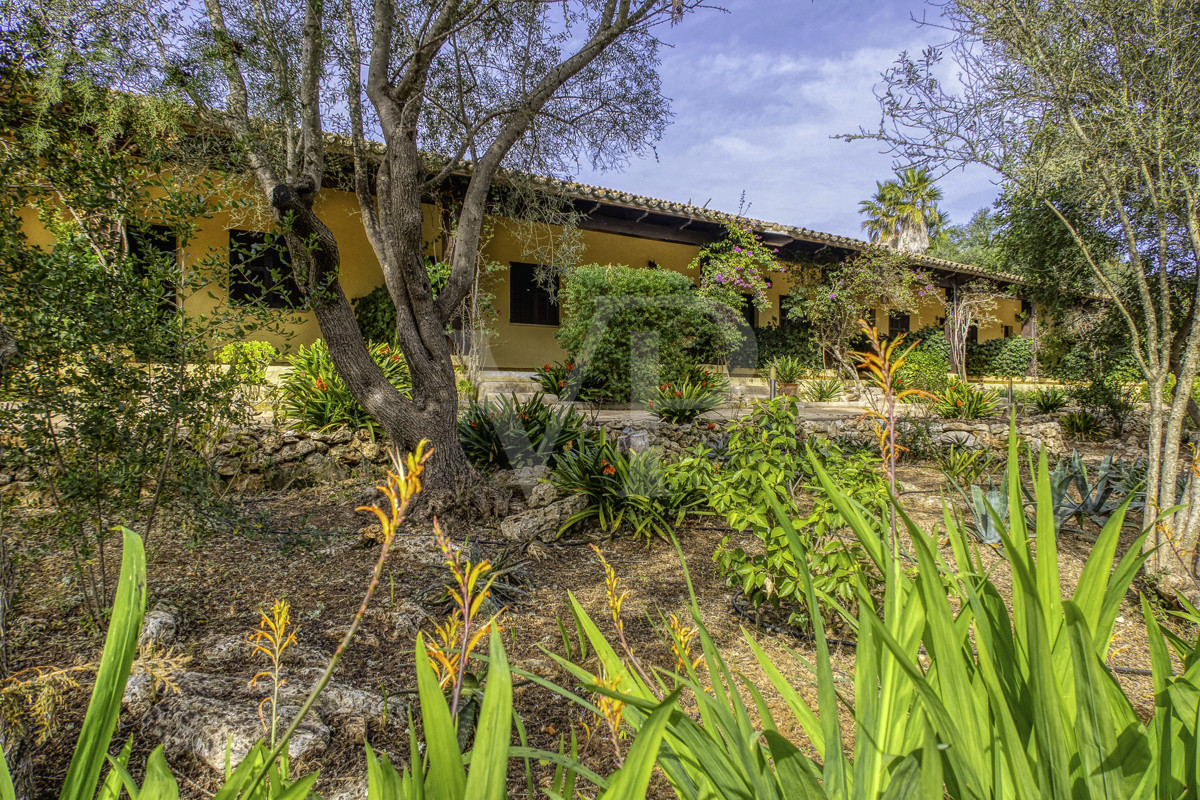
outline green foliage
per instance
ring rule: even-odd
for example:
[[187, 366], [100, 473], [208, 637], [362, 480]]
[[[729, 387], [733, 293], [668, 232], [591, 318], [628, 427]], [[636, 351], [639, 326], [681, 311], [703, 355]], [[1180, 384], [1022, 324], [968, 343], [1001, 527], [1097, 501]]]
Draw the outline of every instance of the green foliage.
[[783, 272], [783, 267], [777, 259], [778, 248], [766, 245], [748, 222], [728, 217], [724, 224], [723, 237], [714, 243], [702, 246], [699, 253], [688, 269], [698, 269], [701, 275], [700, 294], [718, 302], [735, 312], [740, 312], [747, 294], [758, 309], [765, 309], [768, 305], [766, 291], [770, 284], [767, 275], [773, 272]]
[[801, 357], [791, 355], [776, 356], [769, 364], [774, 368], [777, 381], [781, 383], [794, 384], [809, 371]]
[[1000, 240], [1004, 230], [1001, 215], [985, 207], [976, 211], [966, 225], [951, 225], [943, 228], [940, 236], [936, 237], [927, 255], [977, 267], [991, 271], [1002, 271], [1006, 268], [1002, 263]]
[[[1013, 525], [996, 527], [1012, 566], [1012, 603], [1002, 593], [962, 528], [946, 513], [952, 557], [943, 557], [934, 538], [896, 509], [912, 543], [913, 570], [885, 544], [883, 520], [861, 512], [811, 454], [812, 470], [848, 523], [850, 534], [886, 579], [882, 599], [860, 590], [857, 615], [841, 612], [857, 633], [852, 683], [836, 674], [822, 616], [813, 617], [815, 656], [781, 664], [778, 647], [766, 650], [747, 632], [744, 637], [767, 681], [757, 685], [728, 667], [705, 626], [692, 591], [692, 620], [703, 655], [702, 665], [687, 664], [650, 682], [612, 647], [573, 597], [573, 611], [604, 669], [628, 701], [625, 720], [638, 731], [667, 688], [687, 687], [693, 707], [671, 715], [659, 764], [678, 798], [821, 798], [1000, 798], [1142, 797], [1164, 800], [1186, 797], [1200, 763], [1195, 715], [1200, 692], [1192, 679], [1200, 664], [1196, 643], [1161, 627], [1144, 599], [1142, 604], [1156, 692], [1153, 709], [1137, 711], [1105, 661], [1123, 601], [1144, 559], [1141, 537], [1117, 557], [1124, 512], [1119, 510], [1103, 529], [1070, 597], [1061, 589], [1045, 459], [1037, 465], [1036, 530], [1026, 528], [1018, 491], [1009, 495]], [[776, 503], [772, 511], [799, 564], [813, 557], [790, 515]], [[816, 681], [815, 708], [797, 684], [795, 675], [813, 673]], [[821, 596], [807, 570], [797, 576], [811, 604]], [[1009, 444], [1009, 475], [1018, 473], [1018, 448], [1014, 431]], [[560, 659], [578, 680], [587, 682], [589, 673]], [[762, 699], [768, 688], [784, 702], [770, 705]], [[1184, 616], [1194, 621], [1199, 614], [1188, 605]], [[1181, 661], [1181, 672], [1172, 672], [1172, 657]], [[756, 702], [747, 708], [744, 688]]]
[[365, 340], [396, 344], [396, 310], [386, 286], [380, 285], [367, 294], [352, 301], [355, 319]]
[[1122, 435], [1126, 422], [1136, 408], [1135, 399], [1139, 390], [1131, 386], [1123, 384], [1112, 378], [1095, 380], [1085, 386], [1074, 387], [1070, 392], [1071, 396], [1080, 406], [1082, 410], [1102, 419], [1108, 423], [1114, 436]]
[[801, 390], [801, 395], [804, 400], [811, 402], [834, 402], [842, 399], [844, 388], [841, 379], [834, 377], [817, 378], [807, 382]]
[[684, 424], [689, 423], [720, 405], [723, 400], [723, 390], [720, 383], [710, 376], [697, 382], [687, 380], [677, 383], [661, 383], [654, 397], [648, 404], [649, 411], [655, 418], [674, 424]]
[[1036, 413], [1042, 415], [1054, 414], [1063, 409], [1068, 403], [1068, 395], [1059, 387], [1047, 387], [1035, 391], [1031, 399], [1032, 406]]
[[518, 401], [515, 393], [509, 397], [471, 404], [458, 423], [459, 440], [468, 458], [478, 467], [485, 470], [514, 469], [529, 466], [552, 466], [584, 436], [584, 417], [570, 406], [553, 407], [546, 404], [543, 395], [539, 393], [524, 401]]
[[577, 375], [574, 363], [568, 362], [556, 362], [534, 369], [534, 379], [545, 393], [561, 397], [570, 397], [573, 392], [578, 392], [577, 381]]
[[924, 391], [934, 395], [940, 395], [945, 389], [948, 382], [949, 362], [946, 356], [935, 349], [917, 346], [905, 356], [904, 361], [897, 371], [897, 380], [902, 387]]
[[[821, 488], [814, 483], [811, 465], [803, 458], [794, 398], [782, 398], [756, 403], [751, 415], [729, 426], [727, 447], [705, 478], [712, 483], [706, 493], [710, 505], [735, 531], [748, 531], [761, 541], [763, 552], [751, 554], [726, 537], [713, 558], [731, 585], [739, 585], [755, 607], [767, 603], [787, 610], [791, 623], [803, 626], [810, 624], [811, 610], [798, 579], [799, 571], [811, 572], [822, 591], [844, 603], [853, 603], [856, 584], [861, 580], [872, 586], [877, 577], [865, 568], [865, 555], [856, 547], [848, 547], [839, 536], [845, 523]], [[846, 480], [855, 501], [876, 509], [886, 498], [886, 483], [879, 469], [879, 457], [864, 451], [848, 455], [835, 445], [826, 442], [821, 451], [826, 463]], [[772, 522], [771, 503], [780, 504], [799, 519], [800, 534], [812, 551], [809, 563], [795, 561], [782, 529]], [[801, 488], [812, 495], [812, 508], [802, 512], [798, 506]], [[684, 464], [684, 468], [706, 468], [698, 455]]]
[[[334, 428], [370, 429], [374, 435], [380, 430], [377, 424], [352, 395], [335, 368], [324, 340], [318, 339], [309, 347], [301, 346], [297, 353], [288, 358], [290, 368], [281, 385], [282, 403], [280, 412], [306, 429], [322, 431]], [[369, 352], [390, 383], [404, 396], [411, 396], [411, 379], [406, 362], [398, 349], [384, 342], [368, 344]]]
[[1016, 336], [989, 340], [978, 344], [967, 344], [967, 371], [969, 375], [980, 377], [1023, 377], [1027, 374], [1032, 358], [1032, 340], [1021, 336]]
[[803, 286], [793, 291], [788, 314], [794, 319], [803, 320], [812, 326], [813, 334], [825, 355], [847, 375], [853, 374], [854, 366], [849, 354], [852, 342], [863, 333], [858, 321], [869, 317], [876, 306], [916, 314], [924, 297], [931, 296], [937, 291], [926, 274], [912, 269], [908, 258], [891, 250], [873, 248], [826, 269], [820, 282], [814, 286]]
[[994, 457], [982, 449], [961, 448], [951, 444], [948, 448], [934, 450], [934, 463], [947, 480], [961, 488], [978, 483], [995, 469]]
[[[98, 622], [104, 617], [113, 594], [110, 539], [117, 524], [152, 530], [163, 506], [185, 516], [211, 501], [212, 471], [204, 456], [210, 434], [247, 419], [249, 407], [236, 401], [237, 378], [212, 361], [211, 349], [236, 335], [278, 327], [279, 314], [225, 306], [205, 315], [185, 315], [178, 310], [191, 298], [221, 286], [228, 273], [227, 252], [211, 253], [194, 242], [197, 220], [228, 208], [213, 204], [224, 195], [207, 176], [195, 176], [182, 164], [164, 176], [165, 141], [175, 134], [177, 120], [161, 104], [114, 97], [72, 74], [48, 87], [35, 84], [36, 74], [16, 67], [0, 70], [0, 128], [5, 131], [0, 173], [0, 340], [13, 339], [17, 351], [0, 372], [0, 399], [0, 427], [6, 438], [1, 457], [5, 471], [31, 470], [33, 492], [44, 498], [46, 512], [24, 516], [18, 522], [25, 535], [63, 550], [87, 612]], [[28, 239], [26, 225], [40, 225], [47, 235], [36, 242]], [[180, 248], [190, 252], [186, 270], [177, 259]], [[186, 431], [191, 446], [180, 446]]]
[[[380, 285], [367, 294], [352, 300], [355, 318], [364, 339], [377, 342], [385, 342], [393, 346], [397, 345], [396, 332], [396, 310], [386, 285]], [[431, 257], [426, 257], [426, 269], [435, 298], [449, 278], [450, 266]]]
[[779, 356], [788, 356], [798, 358], [807, 369], [822, 369], [822, 360], [821, 349], [809, 326], [785, 319], [781, 324], [755, 328], [754, 335], [757, 350], [755, 363], [758, 369], [768, 368], [771, 362]]
[[1080, 438], [1092, 438], [1100, 434], [1103, 428], [1101, 421], [1095, 414], [1085, 410], [1071, 412], [1062, 416], [1060, 423], [1064, 433], [1070, 436]]
[[714, 343], [719, 350], [735, 342], [736, 331], [729, 327], [728, 310], [697, 294], [689, 278], [671, 270], [590, 265], [576, 268], [565, 277], [559, 296], [564, 320], [556, 336], [581, 374], [579, 380], [595, 399], [618, 401], [642, 399], [660, 383], [679, 381], [696, 359], [694, 354]]
[[936, 413], [941, 417], [947, 419], [977, 420], [991, 418], [996, 412], [998, 401], [998, 393], [993, 390], [980, 389], [955, 378], [950, 381], [935, 406]]
[[614, 534], [627, 527], [637, 536], [669, 538], [673, 530], [689, 514], [705, 514], [704, 486], [688, 466], [673, 464], [663, 465], [661, 454], [653, 448], [628, 454], [623, 453], [601, 432], [600, 436], [582, 438], [558, 459], [551, 481], [564, 495], [581, 494], [587, 498], [588, 506], [565, 521], [560, 534], [578, 523], [595, 518], [603, 532]]
[[222, 363], [230, 365], [230, 373], [240, 384], [255, 385], [264, 383], [266, 376], [266, 369], [279, 355], [278, 350], [268, 342], [246, 340], [229, 343], [218, 351], [217, 360]]

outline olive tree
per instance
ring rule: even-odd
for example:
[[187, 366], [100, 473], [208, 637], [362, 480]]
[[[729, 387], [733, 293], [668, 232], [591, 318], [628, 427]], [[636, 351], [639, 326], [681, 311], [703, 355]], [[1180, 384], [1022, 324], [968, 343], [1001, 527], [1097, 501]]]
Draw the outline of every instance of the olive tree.
[[[1064, 227], [1089, 270], [1096, 289], [1114, 305], [1131, 336], [1138, 366], [1150, 389], [1146, 526], [1183, 500], [1190, 504], [1163, 517], [1146, 543], [1153, 550], [1148, 565], [1168, 587], [1200, 596], [1195, 577], [1200, 515], [1200, 481], [1192, 480], [1184, 498], [1176, 496], [1176, 477], [1195, 466], [1180, 452], [1190, 397], [1180, 391], [1168, 405], [1163, 390], [1172, 374], [1181, 386], [1191, 386], [1200, 362], [1200, 324], [1194, 305], [1200, 269], [1200, 118], [1195, 113], [1195, 98], [1200, 95], [1200, 21], [1194, 4], [1183, 0], [1133, 4], [1119, 0], [1078, 0], [1046, 3], [1017, 0], [955, 0], [943, 7], [942, 25], [947, 43], [912, 58], [905, 53], [885, 76], [880, 129], [861, 133], [884, 142], [899, 161], [955, 167], [975, 163], [991, 167], [1012, 187], [1039, 201]], [[1079, 226], [1110, 229], [1122, 244], [1117, 262], [1108, 264]]]
[[[486, 513], [502, 509], [504, 499], [469, 464], [456, 437], [457, 395], [446, 328], [471, 293], [481, 261], [480, 243], [497, 177], [523, 170], [564, 175], [582, 160], [611, 167], [659, 136], [669, 114], [657, 77], [658, 32], [702, 3], [696, 0], [261, 0], [255, 2], [138, 0], [117, 4], [83, 1], [91, 15], [58, 21], [64, 43], [80, 40], [80, 25], [87, 27], [90, 40], [118, 43], [114, 56], [102, 64], [118, 86], [181, 97], [205, 124], [228, 132], [228, 155], [246, 171], [286, 237], [294, 275], [348, 388], [393, 440], [408, 448], [427, 438], [439, 452], [428, 468], [425, 497], [432, 506], [472, 507]], [[356, 192], [362, 222], [397, 312], [396, 337], [412, 371], [412, 398], [401, 397], [371, 359], [339, 281], [339, 244], [317, 209], [322, 190], [336, 180]], [[426, 270], [423, 204], [433, 198], [444, 208], [441, 261], [449, 266], [449, 277], [435, 295]], [[60, 18], [65, 0], [46, 0]]]

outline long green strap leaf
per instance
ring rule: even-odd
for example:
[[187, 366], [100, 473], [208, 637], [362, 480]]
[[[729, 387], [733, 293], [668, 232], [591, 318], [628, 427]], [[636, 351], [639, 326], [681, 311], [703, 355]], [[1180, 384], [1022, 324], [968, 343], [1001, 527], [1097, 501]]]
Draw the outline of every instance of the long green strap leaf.
[[15, 800], [15, 788], [7, 765], [5, 756], [2, 749], [0, 749], [0, 800]]
[[604, 800], [641, 800], [646, 797], [648, 787], [668, 721], [677, 703], [680, 691], [676, 688], [650, 715], [639, 731], [622, 767], [610, 779], [610, 786], [600, 797]]
[[506, 793], [509, 742], [511, 737], [513, 688], [512, 679], [501, 636], [493, 630], [490, 636], [490, 648], [487, 681], [478, 722], [475, 744], [472, 753], [471, 768], [466, 781], [464, 800], [503, 800]]
[[[465, 790], [466, 775], [454, 725], [448, 705], [429, 661], [422, 635], [418, 633], [415, 652], [420, 707], [429, 766], [428, 781], [429, 796], [434, 800], [460, 800]], [[414, 760], [414, 771], [418, 769]]]
[[179, 796], [178, 784], [175, 780], [165, 759], [161, 744], [154, 749], [147, 761], [145, 778], [139, 796], [139, 800], [178, 800]]
[[90, 702], [60, 795], [61, 800], [88, 800], [96, 794], [100, 775], [117, 721], [126, 684], [135, 654], [146, 603], [146, 572], [145, 555], [141, 538], [130, 530], [121, 527], [123, 538], [122, 563], [112, 615], [100, 666]]

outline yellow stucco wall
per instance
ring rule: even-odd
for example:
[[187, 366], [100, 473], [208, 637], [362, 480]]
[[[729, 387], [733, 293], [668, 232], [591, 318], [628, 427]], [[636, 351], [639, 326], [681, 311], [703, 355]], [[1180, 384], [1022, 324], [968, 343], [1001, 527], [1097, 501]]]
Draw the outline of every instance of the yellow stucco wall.
[[[510, 316], [509, 276], [506, 268], [489, 275], [487, 289], [493, 293], [496, 315], [488, 323], [495, 332], [483, 362], [484, 368], [526, 369], [565, 357], [555, 338], [556, 327], [511, 323]], [[384, 282], [381, 270], [361, 224], [358, 203], [353, 193], [327, 189], [321, 193], [315, 209], [337, 238], [342, 264], [341, 282], [349, 299], [363, 296]], [[583, 247], [579, 263], [618, 264], [645, 268], [652, 261], [662, 268], [679, 271], [698, 283], [699, 273], [688, 266], [698, 253], [698, 247], [593, 231], [580, 231]], [[264, 216], [245, 211], [218, 213], [200, 222], [198, 235], [189, 243], [182, 260], [185, 270], [207, 261], [220, 267], [228, 262], [230, 229], [270, 230]], [[279, 319], [292, 334], [286, 337], [260, 331], [247, 337], [269, 341], [284, 351], [313, 341], [321, 336], [313, 313], [280, 311]], [[504, 220], [497, 220], [484, 252], [487, 259], [507, 267], [513, 261], [531, 261], [514, 226]], [[1021, 302], [1014, 299], [1001, 299], [996, 310], [997, 321], [981, 327], [978, 338], [982, 341], [1001, 336], [1004, 324], [1019, 334]], [[213, 284], [185, 299], [184, 309], [191, 315], [206, 314], [228, 301], [225, 291]], [[767, 308], [756, 313], [756, 322], [759, 326], [779, 323], [780, 298], [791, 288], [788, 278], [772, 274]], [[910, 322], [912, 330], [933, 324], [945, 313], [939, 300], [930, 296]], [[22, 217], [32, 243], [48, 247], [53, 242], [31, 211]], [[436, 214], [429, 205], [425, 210], [425, 239], [432, 255], [438, 230]], [[232, 186], [231, 196], [255, 197], [253, 188], [248, 182]], [[876, 310], [876, 325], [887, 331], [887, 311]]]

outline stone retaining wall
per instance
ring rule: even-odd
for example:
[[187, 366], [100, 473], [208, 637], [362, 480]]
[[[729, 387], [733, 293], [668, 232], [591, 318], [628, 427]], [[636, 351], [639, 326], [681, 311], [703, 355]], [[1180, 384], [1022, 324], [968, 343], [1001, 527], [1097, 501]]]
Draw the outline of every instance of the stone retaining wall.
[[[972, 421], [936, 419], [926, 422], [922, 421], [900, 420], [897, 424], [897, 430], [903, 436], [910, 433], [916, 425], [927, 425], [930, 441], [937, 446], [954, 445], [967, 448], [1000, 449], [1007, 447], [1010, 421], [997, 419]], [[1028, 442], [1035, 451], [1045, 446], [1050, 454], [1063, 454], [1069, 451], [1063, 437], [1061, 426], [1055, 416], [1017, 419], [1016, 430], [1018, 437]], [[874, 422], [859, 416], [829, 421], [802, 421], [801, 426], [806, 433], [828, 436], [832, 438], [847, 437], [875, 445]]]
[[354, 431], [343, 429], [322, 433], [261, 425], [245, 428], [226, 434], [214, 448], [214, 465], [217, 473], [228, 480], [233, 488], [246, 491], [254, 491], [296, 482], [308, 484], [335, 482], [359, 474], [372, 471], [373, 467], [387, 463], [388, 457], [383, 440], [373, 439], [367, 430]]
[[711, 423], [702, 419], [692, 424], [677, 425], [653, 419], [639, 420], [604, 420], [588, 425], [594, 428], [604, 430], [610, 440], [615, 439], [619, 450], [623, 452], [639, 452], [652, 447], [658, 448], [666, 457], [677, 458], [685, 451], [699, 444], [706, 444], [717, 437], [723, 427], [721, 422]]

